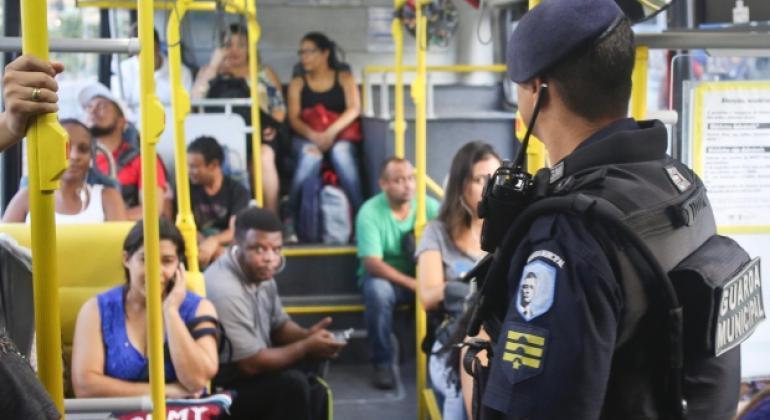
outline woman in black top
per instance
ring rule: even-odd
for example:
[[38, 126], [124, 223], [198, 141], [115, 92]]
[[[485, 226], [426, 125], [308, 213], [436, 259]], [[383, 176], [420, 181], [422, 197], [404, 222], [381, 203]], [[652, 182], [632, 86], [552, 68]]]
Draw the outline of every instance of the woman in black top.
[[[299, 54], [304, 73], [291, 81], [288, 92], [288, 116], [291, 127], [297, 136], [293, 140], [292, 149], [298, 161], [290, 192], [292, 203], [296, 205], [303, 182], [311, 176], [320, 176], [320, 168], [323, 157], [327, 156], [337, 174], [340, 185], [346, 194], [354, 212], [360, 207], [363, 197], [354, 140], [340, 136], [350, 124], [355, 122], [360, 114], [360, 97], [354, 76], [348, 71], [341, 71], [336, 54], [336, 45], [327, 37], [321, 33], [313, 32], [305, 35], [300, 44]], [[327, 110], [340, 115], [337, 119], [322, 131], [314, 130], [309, 123], [302, 118], [303, 110], [317, 107], [320, 103]]]

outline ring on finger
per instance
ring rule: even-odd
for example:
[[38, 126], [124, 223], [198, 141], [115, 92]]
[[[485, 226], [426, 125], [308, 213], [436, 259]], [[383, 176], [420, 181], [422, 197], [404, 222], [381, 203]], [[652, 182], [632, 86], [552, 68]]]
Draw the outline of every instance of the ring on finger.
[[36, 87], [34, 88], [32, 88], [31, 97], [32, 100], [36, 102], [39, 102], [41, 98], [40, 97], [41, 89]]

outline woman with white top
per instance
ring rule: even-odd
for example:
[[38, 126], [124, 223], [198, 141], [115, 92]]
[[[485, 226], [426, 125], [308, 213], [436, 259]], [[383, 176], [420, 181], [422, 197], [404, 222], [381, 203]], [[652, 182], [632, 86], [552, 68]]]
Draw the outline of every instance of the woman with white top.
[[[69, 167], [62, 175], [60, 188], [55, 191], [55, 218], [57, 224], [74, 223], [97, 223], [107, 221], [126, 220], [124, 203], [119, 192], [114, 188], [98, 184], [89, 185], [86, 181], [92, 158], [92, 149], [91, 134], [82, 122], [74, 119], [67, 119], [60, 122], [69, 135]], [[23, 188], [18, 191], [9, 204], [3, 217], [3, 222], [24, 222], [29, 220], [29, 192], [27, 188]]]

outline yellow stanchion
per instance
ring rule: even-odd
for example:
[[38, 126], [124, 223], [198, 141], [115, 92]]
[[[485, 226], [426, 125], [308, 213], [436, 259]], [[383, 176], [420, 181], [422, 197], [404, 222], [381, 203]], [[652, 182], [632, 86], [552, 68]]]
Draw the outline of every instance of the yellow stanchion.
[[[417, 74], [412, 86], [411, 92], [416, 111], [415, 130], [415, 158], [417, 203], [415, 223], [415, 237], [418, 242], [427, 221], [426, 207], [427, 129], [426, 88], [426, 79], [427, 71], [426, 66], [427, 44], [427, 19], [422, 13], [422, 8], [427, 0], [417, 0], [415, 5], [417, 26], [416, 31], [417, 61]], [[420, 344], [426, 333], [426, 313], [420, 302], [419, 288], [415, 288], [415, 315], [417, 342], [416, 357], [416, 381], [418, 408], [418, 420], [426, 419], [426, 402], [422, 394], [427, 385], [427, 356], [422, 352]]]
[[[64, 413], [63, 389], [62, 382], [61, 335], [58, 265], [56, 254], [56, 229], [54, 215], [54, 192], [59, 186], [59, 178], [67, 167], [67, 134], [59, 124], [55, 113], [38, 116], [27, 130], [27, 144], [29, 187], [34, 305], [37, 339], [38, 374], [60, 413]], [[23, 52], [48, 62], [49, 58], [48, 31], [38, 29], [47, 27], [46, 0], [26, 0], [21, 3], [22, 44]]]
[[163, 347], [163, 327], [161, 307], [161, 293], [158, 210], [156, 151], [156, 146], [165, 124], [164, 108], [155, 95], [154, 68], [153, 1], [149, 0], [138, 0], [138, 35], [140, 42], [140, 109], [142, 182], [144, 187], [142, 191], [144, 231], [146, 305], [147, 309], [149, 374], [153, 407], [153, 419], [166, 419], [164, 358]]
[[[394, 130], [395, 156], [402, 158], [405, 156], [405, 136], [406, 128], [404, 104], [403, 67], [403, 35], [402, 20], [399, 18], [394, 18], [391, 25], [391, 29], [394, 42], [395, 52], [395, 63], [394, 67], [395, 77], [395, 83], [394, 87], [395, 95], [394, 101], [395, 107]], [[394, 0], [394, 10], [399, 10], [406, 2], [406, 0]]]
[[197, 231], [191, 205], [186, 147], [186, 141], [184, 122], [190, 111], [190, 98], [181, 81], [182, 75], [181, 45], [180, 26], [188, 10], [189, 0], [178, 0], [167, 23], [167, 37], [173, 119], [173, 129], [175, 149], [175, 174], [178, 209], [176, 224], [184, 239], [187, 262], [187, 276], [186, 280], [188, 289], [200, 295], [205, 297], [205, 283], [198, 262]]
[[648, 63], [649, 51], [648, 47], [642, 46], [636, 47], [635, 62], [632, 77], [631, 116], [637, 120], [643, 120], [647, 112], [647, 90], [648, 68]]
[[246, 13], [247, 23], [249, 52], [250, 88], [250, 93], [252, 101], [251, 110], [252, 128], [253, 126], [252, 139], [252, 162], [254, 185], [254, 195], [258, 206], [263, 207], [262, 165], [261, 162], [261, 140], [262, 132], [260, 118], [259, 97], [258, 93], [259, 85], [258, 75], [259, 71], [258, 54], [258, 43], [261, 35], [261, 31], [257, 19], [257, 15], [256, 0], [244, 0]]

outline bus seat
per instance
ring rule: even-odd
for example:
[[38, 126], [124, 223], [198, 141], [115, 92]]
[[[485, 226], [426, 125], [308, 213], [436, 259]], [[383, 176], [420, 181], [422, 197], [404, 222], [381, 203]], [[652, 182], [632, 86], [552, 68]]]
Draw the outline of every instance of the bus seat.
[[[70, 355], [75, 323], [79, 311], [84, 302], [99, 293], [125, 282], [125, 276], [122, 263], [122, 245], [127, 234], [134, 222], [108, 222], [100, 224], [74, 224], [57, 226], [57, 253], [59, 268], [59, 290], [61, 314], [62, 345], [65, 355]], [[0, 224], [0, 233], [6, 233], [16, 239], [21, 247], [31, 247], [30, 226], [26, 224]]]

